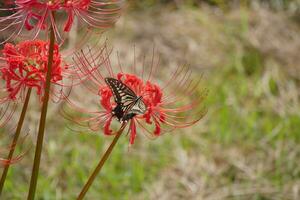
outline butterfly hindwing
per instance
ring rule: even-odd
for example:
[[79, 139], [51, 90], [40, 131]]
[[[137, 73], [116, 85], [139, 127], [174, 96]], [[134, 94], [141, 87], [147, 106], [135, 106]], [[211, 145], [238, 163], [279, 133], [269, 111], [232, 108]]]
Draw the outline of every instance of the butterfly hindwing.
[[139, 98], [138, 100], [137, 98], [137, 100], [130, 110], [129, 113], [140, 114], [144, 114], [146, 111], [146, 106], [144, 102]]

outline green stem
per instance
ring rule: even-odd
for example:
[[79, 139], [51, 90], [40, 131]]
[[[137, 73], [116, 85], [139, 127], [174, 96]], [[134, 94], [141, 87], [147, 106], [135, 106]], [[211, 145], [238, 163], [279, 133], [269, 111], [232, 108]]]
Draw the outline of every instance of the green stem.
[[108, 158], [118, 140], [123, 131], [125, 127], [125, 125], [122, 125], [122, 126], [118, 132], [117, 132], [115, 137], [114, 138], [112, 142], [104, 154], [96, 167], [93, 172], [90, 176], [88, 180], [82, 189], [80, 193], [77, 198], [77, 200], [82, 200], [90, 187], [98, 174], [101, 170], [105, 162]]
[[46, 79], [46, 84], [45, 91], [41, 113], [39, 127], [36, 146], [34, 160], [32, 171], [28, 196], [27, 200], [34, 200], [37, 184], [41, 155], [43, 144], [44, 132], [45, 128], [47, 111], [48, 105], [49, 96], [50, 88], [50, 84], [53, 60], [53, 53], [54, 49], [55, 37], [53, 27], [51, 27], [50, 30], [50, 40], [48, 58], [47, 72]]
[[[31, 88], [29, 88], [27, 92], [26, 96], [21, 113], [17, 126], [17, 127], [13, 140], [11, 144], [9, 153], [7, 157], [7, 160], [11, 160], [13, 156], [15, 149], [15, 147], [18, 141], [18, 139], [20, 135], [23, 124], [25, 117], [29, 101], [31, 92]], [[4, 185], [7, 175], [10, 166], [9, 164], [5, 166], [3, 170], [0, 182], [0, 196], [1, 196]]]

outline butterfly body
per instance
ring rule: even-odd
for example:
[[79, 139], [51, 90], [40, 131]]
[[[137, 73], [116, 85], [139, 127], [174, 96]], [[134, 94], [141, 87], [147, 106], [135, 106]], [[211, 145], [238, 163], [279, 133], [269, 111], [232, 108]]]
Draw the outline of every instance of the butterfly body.
[[121, 122], [126, 122], [134, 117], [134, 116], [145, 113], [147, 109], [145, 104], [142, 99], [142, 96], [138, 96], [127, 86], [119, 80], [112, 78], [105, 78], [105, 81], [110, 88], [113, 94], [115, 102], [117, 104], [112, 111], [113, 116], [114, 116]]

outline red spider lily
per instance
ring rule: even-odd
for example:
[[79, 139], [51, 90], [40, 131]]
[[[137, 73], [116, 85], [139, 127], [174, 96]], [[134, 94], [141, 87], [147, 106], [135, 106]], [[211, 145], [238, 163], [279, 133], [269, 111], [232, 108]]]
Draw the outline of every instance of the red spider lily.
[[[6, 43], [1, 53], [0, 62], [0, 69], [2, 78], [5, 82], [5, 90], [8, 95], [6, 98], [2, 98], [2, 101], [9, 100], [23, 99], [26, 89], [30, 88], [34, 88], [37, 90], [37, 94], [42, 98], [44, 91], [46, 78], [48, 59], [48, 53], [49, 43], [44, 41], [38, 40], [32, 41], [23, 41], [16, 45], [10, 43]], [[58, 45], [54, 45], [53, 68], [52, 66], [51, 82], [57, 85], [62, 86], [62, 81], [63, 77], [68, 75], [67, 70], [68, 66], [62, 62], [61, 56], [60, 54]]]
[[[33, 40], [31, 41], [24, 41], [17, 44], [6, 43], [0, 53], [0, 79], [2, 86], [0, 89], [0, 127], [1, 127], [8, 123], [12, 117], [19, 101], [23, 102], [25, 100], [26, 92], [29, 88], [31, 88], [36, 91], [42, 102], [46, 85], [46, 77], [48, 62], [49, 43], [41, 40]], [[81, 70], [70, 64], [66, 64], [60, 52], [59, 46], [55, 43], [53, 54], [53, 61], [51, 73], [51, 81], [52, 85], [50, 91], [50, 96], [53, 101], [57, 102], [69, 95], [64, 93], [66, 91], [70, 92], [73, 86], [81, 83], [90, 74], [83, 74]]]
[[81, 125], [88, 124], [90, 129], [97, 130], [102, 127], [105, 135], [113, 135], [112, 123], [117, 117], [112, 113], [116, 106], [111, 89], [105, 82], [106, 77], [114, 78], [120, 81], [132, 90], [139, 98], [140, 96], [148, 109], [143, 115], [136, 115], [127, 122], [121, 123], [129, 123], [128, 132], [130, 135], [130, 144], [133, 144], [137, 133], [137, 127], [148, 135], [156, 137], [165, 132], [180, 128], [184, 128], [192, 125], [199, 121], [204, 115], [203, 109], [200, 108], [203, 97], [203, 93], [197, 92], [199, 81], [192, 80], [190, 71], [185, 67], [180, 67], [175, 70], [167, 81], [163, 85], [158, 85], [163, 82], [154, 80], [154, 73], [159, 65], [159, 58], [157, 64], [154, 64], [154, 54], [153, 54], [151, 63], [147, 77], [145, 79], [145, 67], [143, 63], [140, 69], [136, 68], [136, 63], [135, 59], [131, 72], [125, 72], [120, 62], [116, 68], [120, 71], [115, 74], [110, 60], [108, 51], [103, 51], [103, 55], [94, 54], [90, 49], [86, 52], [82, 51], [76, 54], [74, 61], [79, 68], [86, 73], [91, 73], [85, 85], [100, 101], [100, 104], [103, 109], [96, 111], [88, 111], [81, 108], [68, 98], [69, 105], [82, 112], [93, 116], [89, 117], [76, 119], [66, 112], [64, 114], [67, 118], [71, 119]]
[[[9, 1], [6, 1], [5, 7], [0, 9], [0, 28], [1, 32], [5, 32], [7, 36], [3, 43], [18, 36], [25, 37], [29, 39], [34, 39], [44, 30], [48, 30], [51, 25], [54, 29], [57, 43], [61, 43], [64, 41], [66, 33], [70, 32], [74, 21], [76, 17], [81, 24], [79, 24], [81, 30], [85, 30], [87, 32], [93, 28], [100, 29], [101, 31], [112, 26], [116, 21], [120, 15], [122, 10], [122, 0], [59, 0], [13, 0]], [[83, 26], [87, 26], [87, 28], [83, 28]]]

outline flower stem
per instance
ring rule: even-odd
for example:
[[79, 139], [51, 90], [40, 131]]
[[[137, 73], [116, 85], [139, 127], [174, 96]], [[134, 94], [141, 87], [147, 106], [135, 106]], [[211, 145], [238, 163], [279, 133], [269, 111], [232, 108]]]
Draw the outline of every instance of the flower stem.
[[39, 127], [36, 146], [34, 160], [32, 171], [28, 196], [27, 200], [32, 200], [34, 199], [37, 185], [37, 181], [39, 172], [39, 170], [41, 155], [43, 144], [44, 132], [45, 128], [47, 111], [49, 98], [51, 74], [52, 70], [53, 58], [54, 45], [55, 41], [55, 37], [53, 27], [51, 27], [50, 30], [50, 40], [48, 58], [46, 82], [45, 90], [41, 112]]
[[[29, 88], [27, 92], [25, 100], [23, 106], [20, 116], [17, 126], [17, 128], [12, 142], [10, 146], [10, 150], [8, 156], [7, 155], [7, 160], [11, 160], [13, 156], [15, 149], [15, 147], [18, 141], [18, 139], [20, 135], [23, 124], [25, 117], [29, 101], [31, 92], [31, 88]], [[4, 167], [0, 181], [0, 196], [1, 196], [4, 185], [7, 175], [10, 166], [9, 164]]]
[[108, 158], [118, 140], [123, 131], [125, 127], [125, 125], [122, 125], [122, 126], [118, 132], [117, 132], [115, 137], [114, 138], [112, 142], [100, 160], [98, 164], [88, 179], [88, 180], [82, 189], [80, 193], [77, 198], [77, 200], [82, 200], [90, 187], [98, 174], [101, 170], [104, 164]]

